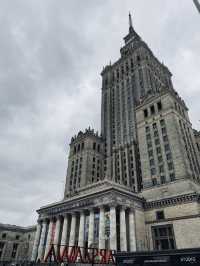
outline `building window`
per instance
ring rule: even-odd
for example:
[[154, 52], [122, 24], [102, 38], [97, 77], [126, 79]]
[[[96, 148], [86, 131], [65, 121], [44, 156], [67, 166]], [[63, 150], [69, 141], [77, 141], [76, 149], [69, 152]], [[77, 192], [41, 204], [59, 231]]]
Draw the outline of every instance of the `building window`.
[[[100, 152], [100, 144], [98, 144], [97, 149], [98, 152]], [[115, 144], [115, 143], [114, 142], [114, 144]]]
[[157, 184], [157, 179], [156, 178], [152, 178], [152, 182], [153, 186], [156, 186]]
[[157, 211], [156, 214], [156, 218], [157, 220], [161, 220], [165, 219], [164, 213], [163, 209], [162, 211]]
[[96, 150], [96, 143], [93, 143], [93, 150]]
[[167, 160], [171, 160], [172, 158], [171, 153], [170, 153], [166, 154], [166, 156]]
[[0, 242], [0, 260], [2, 256], [5, 243], [4, 242]]
[[162, 134], [165, 135], [166, 133], [166, 128], [162, 128]]
[[161, 182], [161, 184], [165, 184], [166, 182], [166, 177], [165, 176], [161, 176], [160, 178]]
[[166, 134], [164, 137], [163, 135], [163, 141], [166, 142], [168, 141], [168, 138]]
[[150, 162], [150, 166], [154, 166], [155, 165], [154, 160], [155, 159], [151, 159]]
[[155, 114], [155, 108], [153, 104], [152, 106], [150, 106], [151, 113], [152, 115]]
[[173, 181], [175, 180], [175, 174], [174, 173], [170, 173], [170, 180]]
[[148, 126], [146, 126], [146, 131], [147, 133], [150, 132], [150, 127]]
[[166, 144], [165, 147], [165, 151], [169, 151], [170, 149], [169, 144]]
[[157, 105], [158, 111], [162, 110], [162, 105], [161, 101], [157, 103]]
[[147, 143], [148, 149], [152, 148], [152, 143], [150, 142]]
[[157, 129], [157, 124], [155, 123], [153, 123], [153, 129]]
[[161, 148], [159, 147], [156, 148], [157, 154], [161, 154]]
[[151, 135], [149, 134], [146, 135], [147, 140], [151, 140]]
[[159, 121], [161, 122], [160, 123], [161, 127], [165, 126], [165, 120], [163, 119]]
[[162, 173], [164, 172], [164, 165], [160, 165], [159, 168], [159, 172]]
[[19, 244], [15, 243], [14, 242], [11, 256], [12, 258], [16, 258], [17, 251], [18, 247], [18, 245]]
[[162, 225], [164, 226], [160, 226], [152, 227], [152, 233], [154, 248], [156, 250], [165, 250], [174, 249], [176, 248], [174, 234], [173, 230], [173, 226], [171, 225]]
[[158, 135], [159, 135], [157, 130], [155, 131], [154, 132], [154, 137], [158, 137]]
[[173, 163], [171, 162], [169, 163], [168, 164], [168, 168], [169, 170], [173, 170]]
[[161, 163], [163, 162], [163, 160], [162, 156], [158, 156], [158, 162]]
[[153, 150], [151, 150], [148, 152], [149, 156], [149, 157], [153, 157]]
[[6, 235], [7, 237], [6, 233], [3, 233], [2, 235], [2, 239], [6, 239]]
[[18, 235], [16, 235], [16, 240], [19, 240], [20, 238], [20, 236]]
[[160, 140], [158, 139], [159, 138], [155, 139], [155, 144], [156, 146], [160, 144]]
[[151, 174], [152, 176], [156, 174], [156, 169], [155, 168], [151, 168]]
[[146, 108], [144, 111], [144, 117], [148, 117], [148, 110]]

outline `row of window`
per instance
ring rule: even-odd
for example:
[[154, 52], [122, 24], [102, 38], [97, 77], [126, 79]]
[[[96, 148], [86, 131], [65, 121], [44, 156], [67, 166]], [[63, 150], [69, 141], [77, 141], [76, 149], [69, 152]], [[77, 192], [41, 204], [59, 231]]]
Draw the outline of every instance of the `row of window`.
[[93, 183], [94, 182], [98, 182], [100, 179], [100, 169], [101, 171], [100, 166], [100, 160], [98, 159], [95, 158], [97, 157], [93, 157], [92, 172], [91, 182]]
[[[123, 152], [121, 152], [121, 157], [118, 152], [115, 157], [116, 161], [115, 163], [116, 175], [116, 182], [120, 183], [122, 177], [122, 181], [124, 185], [126, 185], [128, 184], [128, 180], [127, 179], [129, 174], [129, 181], [130, 179], [132, 189], [135, 189], [135, 185], [134, 170], [134, 164], [133, 153], [132, 149], [128, 149], [130, 150], [127, 150], [127, 155], [125, 151]], [[128, 162], [127, 160], [128, 158]]]
[[84, 142], [82, 142], [82, 143], [74, 146], [74, 154], [76, 154], [78, 152], [83, 150], [84, 148]]
[[150, 116], [151, 115], [155, 115], [156, 113], [161, 111], [162, 109], [162, 105], [161, 101], [157, 102], [156, 104], [152, 105], [148, 108], [144, 109], [144, 117], [146, 118]]
[[182, 117], [186, 117], [184, 109], [181, 107], [180, 106], [176, 101], [174, 104], [176, 112], [177, 111], [182, 115], [184, 116]]
[[[16, 258], [18, 248], [19, 244], [18, 243], [14, 243], [12, 249], [11, 258], [14, 259]], [[0, 260], [2, 257], [5, 245], [5, 243], [4, 242], [0, 242]]]
[[[152, 179], [152, 185], [156, 185], [158, 181], [155, 177], [156, 174], [160, 176], [160, 183], [162, 184], [166, 183], [166, 179], [164, 161], [166, 160], [167, 162], [168, 170], [170, 173], [170, 181], [172, 181], [175, 179], [175, 175], [173, 171], [174, 169], [170, 147], [168, 139], [167, 132], [164, 119], [161, 119], [159, 125], [161, 132], [161, 137], [160, 135], [157, 123], [153, 123], [152, 128], [152, 135], [151, 133], [150, 126], [146, 126], [146, 137], [150, 168]], [[163, 158], [161, 146], [161, 140], [162, 138], [162, 143], [164, 150], [166, 159], [164, 160]], [[156, 157], [157, 162], [156, 164], [155, 158]], [[154, 143], [154, 150], [153, 147], [153, 141]], [[158, 168], [158, 172], [157, 174], [157, 170]]]
[[[7, 238], [7, 234], [6, 233], [2, 233], [1, 238], [2, 239], [6, 240], [5, 239]], [[15, 238], [17, 240], [21, 239], [20, 238], [20, 235], [16, 235]]]
[[82, 170], [82, 157], [78, 158], [77, 159], [72, 161], [71, 169], [70, 180], [70, 185], [69, 183], [70, 187], [69, 190], [71, 191], [77, 187], [80, 187], [81, 178]]
[[[74, 154], [76, 154], [76, 153], [81, 151], [84, 150], [84, 142], [81, 142], [83, 143], [74, 146]], [[101, 149], [100, 148], [100, 144], [97, 144], [95, 141], [93, 144], [93, 150], [97, 150], [99, 153]]]
[[191, 133], [189, 127], [186, 126], [185, 123], [180, 120], [179, 119], [179, 123], [185, 146], [185, 147], [187, 154], [190, 165], [191, 170], [193, 174], [193, 176], [197, 176], [198, 177], [200, 173], [200, 166], [198, 160], [198, 159], [194, 145], [191, 135]]

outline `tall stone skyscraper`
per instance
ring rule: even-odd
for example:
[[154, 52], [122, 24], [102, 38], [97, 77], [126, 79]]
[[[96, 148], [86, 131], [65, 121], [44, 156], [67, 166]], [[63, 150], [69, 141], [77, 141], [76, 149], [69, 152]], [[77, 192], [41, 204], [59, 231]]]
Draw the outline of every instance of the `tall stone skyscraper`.
[[[121, 57], [113, 64], [108, 65], [104, 67], [102, 73], [101, 137], [96, 137], [96, 141], [91, 142], [91, 148], [94, 154], [94, 162], [92, 163], [93, 158], [87, 159], [88, 153], [80, 157], [84, 161], [81, 165], [86, 170], [82, 174], [82, 179], [75, 170], [75, 177], [73, 180], [74, 168], [72, 164], [76, 164], [82, 148], [79, 153], [77, 144], [77, 153], [71, 148], [70, 152], [66, 185], [66, 196], [68, 191], [72, 193], [82, 186], [91, 183], [106, 179], [131, 188], [133, 192], [139, 192], [143, 188], [158, 184], [172, 181], [182, 178], [191, 178], [198, 181], [200, 174], [199, 155], [196, 146], [192, 127], [189, 119], [187, 106], [174, 89], [171, 79], [172, 75], [167, 67], [156, 58], [148, 46], [135, 31], [133, 27], [131, 15], [129, 14], [129, 34], [124, 38], [125, 44], [121, 49]], [[95, 160], [98, 152], [100, 152], [99, 165], [95, 165]], [[92, 148], [93, 142], [98, 146], [100, 145], [99, 151]], [[80, 132], [75, 142], [83, 135], [89, 133], [88, 129], [84, 134]], [[77, 183], [77, 179], [81, 180], [77, 185], [72, 185]], [[74, 147], [71, 143], [70, 147]], [[78, 158], [73, 159], [74, 156]]]
[[121, 57], [115, 62], [104, 67], [102, 73], [101, 134], [99, 134], [90, 128], [80, 132], [71, 139], [64, 197], [62, 201], [42, 207], [37, 211], [39, 215], [37, 230], [32, 256], [32, 260], [41, 259], [47, 259], [50, 248], [54, 245], [56, 254], [62, 255], [63, 246], [95, 247], [101, 249], [108, 249], [124, 251], [160, 250], [169, 249], [198, 247], [200, 242], [200, 187], [199, 183], [200, 175], [200, 133], [192, 129], [187, 106], [173, 87], [171, 79], [172, 75], [167, 67], [156, 58], [148, 46], [136, 32], [133, 27], [131, 15], [129, 15], [129, 33], [124, 37], [125, 45], [120, 49]]

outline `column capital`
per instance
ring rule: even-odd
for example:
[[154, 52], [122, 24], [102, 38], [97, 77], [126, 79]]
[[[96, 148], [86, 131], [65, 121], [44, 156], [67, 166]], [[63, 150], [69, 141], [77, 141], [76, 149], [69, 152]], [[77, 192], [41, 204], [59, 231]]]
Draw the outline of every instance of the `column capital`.
[[127, 207], [128, 206], [121, 205], [120, 208], [120, 210], [126, 211]]
[[100, 205], [98, 208], [99, 208], [101, 212], [101, 210], [105, 211], [105, 206], [104, 205]]
[[70, 212], [71, 216], [76, 216], [77, 215], [77, 211], [74, 211]]
[[64, 213], [63, 216], [63, 218], [68, 218], [69, 214], [70, 213]]
[[57, 222], [57, 220], [61, 220], [63, 216], [64, 215], [59, 215], [61, 214], [57, 215], [54, 217], [56, 220]]
[[81, 214], [85, 214], [86, 210], [84, 209], [83, 209], [78, 212]]
[[37, 224], [41, 225], [43, 220], [39, 218], [38, 217]]
[[109, 203], [109, 207], [111, 208], [115, 208], [119, 205], [118, 204], [114, 202], [110, 202], [112, 203]]
[[45, 218], [41, 220], [42, 224], [47, 224], [48, 222], [48, 218]]
[[135, 213], [135, 208], [133, 207], [129, 207], [129, 211], [133, 213]]

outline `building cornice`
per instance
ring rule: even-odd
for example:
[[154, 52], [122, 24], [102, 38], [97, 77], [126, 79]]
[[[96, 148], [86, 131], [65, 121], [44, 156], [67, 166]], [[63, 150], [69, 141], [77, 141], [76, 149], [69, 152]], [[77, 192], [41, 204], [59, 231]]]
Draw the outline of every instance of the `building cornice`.
[[147, 202], [145, 202], [144, 207], [145, 211], [147, 211], [150, 209], [161, 208], [166, 207], [183, 204], [193, 202], [200, 202], [200, 194], [196, 193], [188, 193], [190, 194], [180, 195], [163, 199]]
[[176, 221], [180, 220], [184, 220], [193, 219], [200, 218], [200, 214], [195, 214], [195, 215], [179, 216], [171, 218], [168, 218], [160, 220], [146, 221], [145, 224], [162, 224], [168, 222]]

